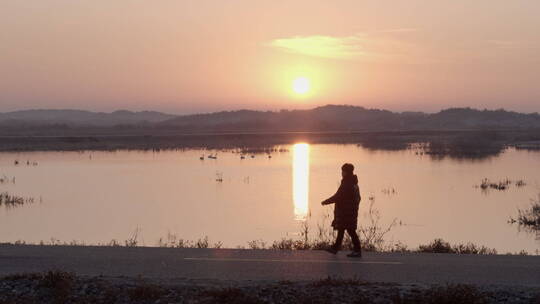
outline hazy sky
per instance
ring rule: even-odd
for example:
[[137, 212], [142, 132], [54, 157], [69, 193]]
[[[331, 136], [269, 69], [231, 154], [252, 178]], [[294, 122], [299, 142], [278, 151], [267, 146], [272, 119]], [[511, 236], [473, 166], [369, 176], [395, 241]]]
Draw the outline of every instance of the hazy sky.
[[[378, 0], [368, 1], [290, 0], [284, 1], [220, 0], [0, 0], [0, 111], [34, 108], [72, 108], [105, 111], [120, 109], [155, 110], [178, 113], [188, 113], [245, 108], [271, 110], [286, 108], [307, 108], [327, 104], [349, 104], [396, 110], [416, 110], [433, 111], [452, 106], [500, 108], [529, 112], [540, 111], [540, 0]], [[299, 76], [308, 79], [310, 90], [304, 94], [295, 94], [292, 85]]]

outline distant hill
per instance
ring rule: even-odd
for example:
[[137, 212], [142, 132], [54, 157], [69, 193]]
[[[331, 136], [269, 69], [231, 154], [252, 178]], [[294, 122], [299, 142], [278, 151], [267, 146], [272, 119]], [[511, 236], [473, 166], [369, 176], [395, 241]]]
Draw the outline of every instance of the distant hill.
[[359, 131], [372, 130], [455, 129], [505, 129], [540, 128], [540, 117], [539, 113], [525, 114], [500, 110], [477, 110], [469, 108], [454, 108], [431, 114], [419, 112], [405, 112], [401, 113], [375, 109], [367, 109], [363, 107], [340, 105], [328, 105], [308, 110], [300, 110], [273, 112], [267, 112], [243, 110], [184, 116], [180, 116], [157, 124], [180, 130], [193, 132], [202, 131], [225, 132], [249, 131]]
[[81, 126], [107, 126], [124, 125], [147, 124], [161, 122], [177, 116], [151, 111], [133, 112], [131, 111], [121, 110], [110, 113], [95, 112], [76, 110], [24, 110], [4, 113], [0, 113], [0, 125], [58, 125]]
[[141, 112], [121, 111], [106, 113], [72, 110], [34, 110], [0, 113], [0, 134], [90, 134], [98, 132], [102, 134], [142, 134], [186, 133], [227, 132], [258, 132], [331, 131], [380, 131], [403, 130], [452, 130], [475, 129], [525, 129], [540, 128], [540, 117], [538, 113], [526, 114], [501, 110], [479, 110], [468, 108], [451, 108], [433, 114], [418, 112], [399, 112], [344, 105], [327, 105], [307, 110], [256, 111], [250, 110], [226, 111], [212, 113], [180, 116], [148, 111]]

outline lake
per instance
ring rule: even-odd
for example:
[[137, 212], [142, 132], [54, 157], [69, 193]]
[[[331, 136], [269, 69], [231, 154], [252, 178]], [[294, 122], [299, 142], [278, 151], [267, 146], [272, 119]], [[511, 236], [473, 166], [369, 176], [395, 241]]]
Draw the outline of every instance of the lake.
[[[73, 240], [90, 244], [107, 243], [114, 239], [123, 242], [136, 232], [139, 245], [156, 246], [160, 238], [166, 238], [168, 234], [192, 241], [208, 235], [211, 243], [220, 241], [227, 247], [246, 246], [248, 241], [263, 240], [268, 243], [286, 237], [297, 238], [305, 220], [315, 235], [317, 225], [329, 226], [330, 221], [325, 215], [332, 214], [333, 206], [321, 206], [320, 202], [333, 194], [339, 185], [341, 165], [345, 162], [354, 163], [359, 180], [363, 199], [360, 209], [360, 225], [365, 222], [371, 198], [381, 217], [381, 225], [385, 226], [397, 218], [397, 224], [386, 236], [387, 241], [399, 241], [413, 248], [439, 237], [454, 244], [470, 242], [497, 249], [500, 253], [526, 251], [533, 253], [540, 249], [540, 242], [535, 235], [519, 230], [517, 226], [508, 223], [509, 218], [517, 215], [518, 208], [527, 208], [540, 191], [540, 153], [509, 149], [498, 156], [480, 160], [435, 159], [414, 150], [386, 151], [369, 150], [356, 145], [300, 144], [278, 147], [282, 152], [273, 152], [270, 159], [266, 154], [246, 155], [243, 160], [240, 154], [226, 151], [187, 150], [151, 152], [141, 151], [97, 152], [50, 152], [0, 153], [0, 176], [15, 178], [15, 182], [0, 183], [0, 192], [35, 198], [36, 202], [13, 208], [0, 207], [0, 242], [14, 242], [19, 240], [35, 243], [54, 239], [68, 242]], [[523, 180], [527, 184], [520, 187], [513, 185], [503, 191], [493, 189], [485, 191], [477, 187], [485, 177], [496, 183], [507, 178], [513, 181]], [[207, 157], [216, 154], [217, 160]]]

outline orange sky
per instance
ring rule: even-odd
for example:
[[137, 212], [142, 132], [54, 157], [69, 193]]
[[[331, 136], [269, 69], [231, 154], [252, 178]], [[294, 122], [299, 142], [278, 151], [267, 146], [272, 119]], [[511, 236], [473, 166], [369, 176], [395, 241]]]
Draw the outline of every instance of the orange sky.
[[[157, 110], [176, 113], [187, 113], [246, 108], [268, 110], [287, 108], [309, 108], [330, 103], [357, 105], [395, 110], [416, 110], [433, 111], [452, 106], [503, 108], [527, 112], [540, 111], [540, 1], [474, 0], [333, 1], [321, 0], [270, 1], [208, 0], [180, 1], [116, 0], [112, 1], [92, 0], [1, 0], [0, 8], [0, 111], [34, 108], [70, 108], [110, 111], [122, 108], [134, 110]], [[295, 95], [291, 86], [296, 77], [308, 77], [311, 90], [304, 96]]]

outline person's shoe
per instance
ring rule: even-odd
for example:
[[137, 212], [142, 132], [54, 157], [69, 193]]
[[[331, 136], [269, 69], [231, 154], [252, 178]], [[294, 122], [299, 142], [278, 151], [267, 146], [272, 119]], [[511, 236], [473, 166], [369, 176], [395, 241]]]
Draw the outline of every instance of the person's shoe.
[[347, 255], [347, 257], [354, 258], [360, 258], [362, 257], [362, 253], [360, 252], [355, 252], [357, 251], [353, 252]]
[[338, 253], [338, 250], [334, 249], [336, 248], [331, 247], [324, 250], [329, 253], [334, 254], [334, 255]]

